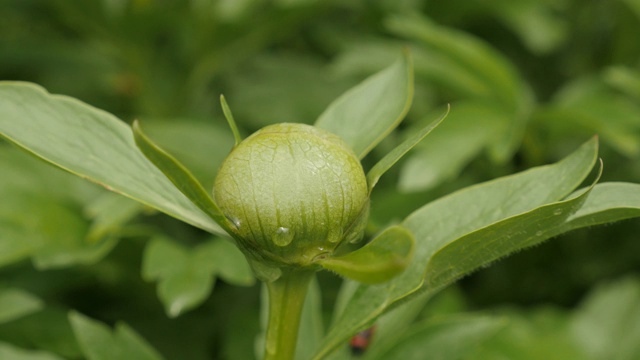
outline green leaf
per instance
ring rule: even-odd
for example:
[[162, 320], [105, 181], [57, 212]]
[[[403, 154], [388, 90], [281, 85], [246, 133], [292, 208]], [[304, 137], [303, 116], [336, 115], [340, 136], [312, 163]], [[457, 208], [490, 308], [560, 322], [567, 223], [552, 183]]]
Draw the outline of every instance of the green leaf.
[[580, 209], [603, 172], [601, 167], [598, 176], [592, 185], [578, 196], [572, 197], [568, 200], [557, 202], [539, 207], [531, 211], [515, 216], [506, 219], [470, 233], [443, 247], [431, 257], [425, 275], [429, 287], [436, 288], [444, 286], [473, 271], [513, 252], [535, 245], [560, 233], [564, 230], [566, 220]]
[[68, 97], [48, 94], [43, 88], [33, 84], [17, 82], [2, 82], [0, 86], [0, 135], [35, 155], [65, 170], [95, 182], [107, 188], [162, 211], [172, 216], [213, 233], [225, 235], [220, 227], [180, 192], [136, 147], [129, 127], [110, 114]]
[[145, 117], [144, 128], [145, 134], [163, 149], [178, 159], [199, 181], [207, 189], [211, 189], [217, 170], [234, 144], [233, 135], [229, 133], [222, 122], [189, 118], [152, 119]]
[[190, 249], [180, 245], [176, 242], [163, 238], [156, 238], [149, 242], [144, 254], [142, 274], [145, 281], [158, 281], [158, 295], [165, 307], [167, 315], [171, 317], [176, 317], [200, 304], [210, 296], [217, 274], [232, 284], [248, 286], [254, 283], [249, 266], [238, 249], [227, 241], [219, 239], [207, 242], [197, 247]]
[[88, 360], [111, 360], [115, 359], [130, 360], [159, 360], [163, 357], [145, 342], [141, 337], [125, 324], [117, 324], [113, 332], [109, 327], [76, 312], [70, 312], [69, 317], [73, 330], [83, 352]]
[[640, 280], [636, 277], [630, 277], [600, 285], [588, 295], [573, 316], [571, 323], [571, 335], [581, 349], [593, 359], [615, 359], [628, 360], [637, 359], [640, 354], [640, 314]]
[[67, 312], [50, 307], [46, 307], [39, 311], [12, 321], [9, 323], [0, 324], [0, 339], [10, 342], [17, 346], [30, 349], [40, 349], [61, 355], [67, 359], [77, 359], [81, 357], [81, 352], [70, 325]]
[[570, 318], [566, 312], [553, 307], [543, 307], [532, 310], [508, 309], [499, 310], [498, 315], [506, 321], [506, 325], [494, 336], [464, 358], [470, 360], [497, 360], [508, 359], [537, 360], [541, 359], [550, 360], [596, 360], [588, 356], [578, 344], [571, 339], [570, 332]]
[[4, 343], [0, 342], [0, 359], [7, 360], [64, 360], [59, 356], [41, 351], [34, 351], [22, 349], [16, 347], [9, 344]]
[[360, 84], [348, 91], [332, 103], [320, 116], [316, 121], [315, 126], [337, 134], [352, 148], [358, 157], [362, 158], [370, 151], [400, 123], [408, 111], [413, 97], [413, 69], [409, 54], [405, 51], [402, 58], [384, 70], [370, 77]]
[[156, 145], [143, 133], [137, 120], [133, 124], [132, 128], [136, 144], [142, 152], [157, 168], [161, 170], [174, 185], [178, 189], [197, 206], [225, 229], [228, 221], [214, 202], [212, 198], [193, 175], [179, 161]]
[[388, 19], [387, 25], [394, 34], [416, 40], [418, 44], [416, 54], [416, 74], [426, 76], [432, 81], [458, 91], [464, 96], [498, 105], [502, 110], [510, 115], [510, 122], [500, 139], [491, 145], [492, 156], [499, 160], [506, 160], [516, 151], [520, 144], [534, 101], [533, 92], [519, 74], [517, 68], [501, 53], [482, 40], [469, 34], [436, 24], [427, 18], [416, 15], [408, 16], [399, 15]]
[[415, 240], [410, 232], [399, 226], [394, 226], [385, 230], [370, 242], [361, 248], [345, 255], [334, 257], [328, 257], [318, 261], [321, 266], [348, 278], [364, 283], [371, 284], [385, 282], [401, 273], [407, 266], [411, 258]]
[[231, 129], [234, 136], [236, 147], [241, 141], [242, 143], [242, 138], [239, 131], [231, 111], [226, 101], [225, 97], [221, 94], [220, 100], [224, 115]]
[[423, 191], [434, 187], [456, 177], [468, 163], [480, 155], [482, 151], [497, 141], [504, 133], [510, 121], [509, 114], [502, 109], [486, 102], [467, 101], [453, 104], [451, 113], [447, 117], [447, 121], [442, 124], [430, 134], [428, 140], [420, 143], [412, 153], [406, 158], [400, 170], [398, 186], [401, 191], [408, 192]]
[[375, 358], [380, 359], [392, 359], [421, 360], [426, 358], [441, 359], [460, 359], [471, 353], [482, 343], [497, 333], [506, 323], [504, 319], [479, 315], [469, 315], [463, 316], [457, 316], [431, 320], [419, 324], [386, 353]]
[[377, 163], [373, 166], [366, 176], [369, 190], [369, 194], [377, 183], [380, 177], [416, 145], [420, 142], [434, 129], [442, 122], [449, 112], [449, 107], [446, 112], [439, 118], [411, 136], [386, 155]]
[[361, 285], [355, 292], [345, 309], [342, 316], [332, 325], [315, 359], [322, 359], [351, 336], [371, 323], [394, 303], [400, 299], [409, 300], [409, 295], [421, 289], [415, 296], [420, 296], [423, 291], [435, 293], [438, 289], [423, 287], [427, 265], [432, 256], [440, 249], [469, 233], [510, 217], [528, 212], [536, 208], [563, 198], [579, 185], [588, 174], [596, 161], [597, 153], [597, 138], [587, 142], [572, 154], [555, 164], [540, 167], [461, 190], [430, 203], [417, 210], [403, 222], [403, 226], [410, 230], [414, 235], [416, 242], [413, 260], [403, 273], [385, 284], [371, 286]]
[[106, 192], [86, 206], [84, 213], [92, 219], [91, 225], [86, 238], [89, 243], [96, 243], [106, 236], [117, 232], [123, 228], [125, 224], [140, 213], [143, 208], [141, 204], [118, 194], [109, 192]]
[[37, 311], [43, 308], [43, 304], [42, 301], [29, 293], [19, 289], [12, 289], [0, 289], [0, 323], [6, 323]]

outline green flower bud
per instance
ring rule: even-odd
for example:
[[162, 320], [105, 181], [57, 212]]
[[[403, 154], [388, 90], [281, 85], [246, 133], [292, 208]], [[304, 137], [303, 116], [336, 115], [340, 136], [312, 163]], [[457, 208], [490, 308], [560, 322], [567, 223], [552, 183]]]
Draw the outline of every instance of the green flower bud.
[[338, 136], [309, 125], [283, 123], [265, 127], [250, 136], [235, 147], [222, 164], [214, 184], [214, 199], [229, 221], [229, 226], [242, 249], [255, 258], [277, 265], [308, 266], [318, 257], [330, 256], [343, 241], [355, 242], [361, 238], [368, 217], [369, 201], [365, 174], [358, 159], [350, 148]]

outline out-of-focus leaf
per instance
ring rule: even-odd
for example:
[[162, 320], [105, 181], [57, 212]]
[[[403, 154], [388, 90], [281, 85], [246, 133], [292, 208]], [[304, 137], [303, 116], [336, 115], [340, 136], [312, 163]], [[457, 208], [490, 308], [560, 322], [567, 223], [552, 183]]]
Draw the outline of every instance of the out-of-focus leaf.
[[522, 79], [514, 65], [501, 54], [483, 41], [468, 34], [438, 25], [425, 17], [414, 16], [396, 16], [388, 19], [387, 25], [394, 34], [416, 40], [418, 44], [416, 54], [416, 75], [425, 76], [431, 80], [448, 88], [454, 89], [473, 99], [491, 103], [496, 105], [509, 115], [509, 124], [499, 141], [495, 141], [489, 149], [496, 159], [503, 161], [507, 159], [513, 154], [520, 144], [533, 102], [532, 91]]
[[176, 317], [202, 303], [210, 294], [214, 285], [216, 276], [220, 276], [225, 280], [237, 285], [251, 285], [254, 281], [249, 268], [243, 256], [235, 246], [223, 240], [218, 239], [210, 241], [193, 249], [189, 249], [169, 240], [162, 238], [156, 238], [150, 242], [145, 251], [143, 262], [143, 277], [148, 281], [158, 281], [158, 295], [165, 306], [167, 314], [171, 317]]
[[566, 40], [568, 33], [568, 25], [566, 21], [558, 15], [556, 15], [557, 9], [552, 8], [548, 2], [534, 0], [516, 1], [510, 1], [495, 1], [485, 4], [491, 8], [492, 14], [509, 27], [522, 39], [525, 45], [535, 53], [540, 54], [546, 54], [556, 49]]
[[636, 157], [640, 155], [640, 123], [637, 118], [640, 113], [640, 106], [629, 99], [615, 93], [609, 89], [597, 78], [581, 78], [565, 86], [556, 96], [551, 106], [538, 112], [536, 118], [549, 130], [566, 134], [579, 131], [599, 134], [602, 140], [624, 155], [631, 157]]
[[399, 124], [407, 113], [413, 98], [413, 66], [409, 55], [406, 51], [401, 58], [384, 70], [370, 77], [360, 84], [348, 91], [332, 103], [320, 116], [315, 122], [316, 126], [339, 135], [354, 151], [356, 155], [362, 158]]
[[0, 87], [0, 135], [37, 156], [79, 176], [85, 177], [112, 190], [156, 208], [175, 217], [216, 234], [225, 234], [218, 225], [192, 203], [156, 168], [137, 149], [128, 126], [113, 116], [76, 100], [63, 96], [49, 94], [40, 87], [32, 84], [17, 82], [4, 82]]
[[69, 317], [73, 330], [83, 352], [88, 360], [111, 360], [115, 359], [130, 360], [159, 360], [163, 357], [145, 342], [146, 341], [124, 323], [118, 323], [113, 331], [107, 326], [78, 313], [72, 312]]
[[524, 213], [564, 197], [583, 181], [595, 163], [597, 154], [597, 139], [592, 139], [566, 158], [555, 164], [540, 167], [461, 190], [428, 204], [417, 210], [404, 221], [403, 225], [413, 232], [416, 239], [416, 248], [414, 254], [414, 260], [401, 275], [384, 284], [372, 286], [361, 285], [352, 297], [342, 315], [331, 327], [315, 359], [321, 359], [359, 330], [363, 329], [397, 300], [404, 299], [421, 288], [423, 292], [434, 292], [438, 290], [430, 287], [422, 288], [425, 281], [424, 273], [428, 263], [434, 254], [440, 249], [471, 232], [516, 215]]
[[321, 266], [348, 278], [364, 283], [373, 284], [384, 282], [396, 276], [404, 270], [410, 261], [415, 240], [410, 232], [399, 226], [394, 226], [385, 230], [377, 236], [370, 242], [361, 248], [345, 255], [334, 257], [328, 257], [318, 261]]
[[471, 315], [463, 316], [459, 315], [456, 317], [430, 320], [418, 325], [388, 351], [376, 359], [421, 359], [429, 358], [438, 359], [460, 359], [471, 353], [482, 343], [496, 334], [498, 330], [507, 323], [502, 318], [477, 315]]
[[63, 360], [62, 358], [50, 353], [48, 353], [41, 351], [33, 351], [21, 349], [11, 345], [10, 344], [0, 343], [0, 358], [4, 360]]
[[0, 323], [8, 322], [40, 310], [43, 306], [42, 301], [29, 293], [19, 289], [6, 288], [2, 290], [0, 287]]
[[90, 243], [95, 243], [101, 240], [104, 236], [121, 230], [124, 224], [140, 213], [143, 207], [140, 203], [131, 200], [118, 194], [110, 192], [105, 192], [95, 200], [88, 204], [83, 212], [92, 219], [91, 225], [86, 240]]
[[426, 190], [454, 177], [474, 158], [484, 149], [501, 137], [509, 123], [509, 115], [499, 108], [490, 104], [478, 102], [463, 102], [454, 104], [447, 120], [431, 133], [428, 140], [417, 146], [415, 151], [408, 156], [401, 169], [398, 187], [401, 191], [410, 192]]
[[640, 282], [637, 278], [632, 277], [599, 286], [587, 297], [573, 316], [571, 323], [572, 336], [575, 341], [591, 358], [601, 360], [610, 359], [631, 360], [640, 357], [640, 299]]
[[[611, 86], [640, 101], [640, 71], [630, 68], [622, 66], [614, 66], [605, 70], [603, 75], [606, 83]], [[640, 15], [640, 1], [636, 1], [639, 5], [639, 17]]]
[[58, 354], [68, 359], [75, 359], [81, 357], [81, 353], [68, 320], [67, 313], [53, 308], [46, 308], [35, 313], [25, 316], [6, 324], [0, 324], [0, 340], [12, 343], [14, 345], [27, 349], [39, 349]]
[[228, 221], [222, 213], [209, 194], [187, 168], [171, 155], [159, 147], [143, 133], [138, 121], [135, 121], [132, 128], [136, 144], [142, 152], [157, 168], [161, 170], [180, 192], [182, 193], [200, 209], [222, 226]]
[[497, 360], [508, 359], [537, 360], [541, 359], [552, 360], [592, 360], [569, 335], [570, 324], [568, 314], [555, 308], [541, 308], [531, 311], [513, 309], [501, 310], [496, 315], [506, 320], [506, 325], [494, 336], [463, 358], [467, 360]]
[[395, 148], [373, 166], [366, 176], [370, 194], [377, 183], [380, 177], [388, 170], [408, 152], [421, 141], [434, 129], [442, 122], [449, 112], [449, 109], [448, 111], [439, 118], [425, 127], [420, 131], [415, 133]]

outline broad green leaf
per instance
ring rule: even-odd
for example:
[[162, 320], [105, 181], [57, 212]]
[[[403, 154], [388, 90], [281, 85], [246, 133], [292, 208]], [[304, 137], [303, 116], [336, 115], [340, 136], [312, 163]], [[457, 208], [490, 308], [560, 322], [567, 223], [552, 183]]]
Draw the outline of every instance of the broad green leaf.
[[156, 238], [149, 243], [144, 253], [142, 274], [145, 281], [158, 281], [158, 295], [170, 317], [176, 317], [200, 304], [208, 298], [218, 275], [232, 284], [248, 286], [254, 284], [254, 279], [244, 257], [236, 247], [228, 242], [220, 239], [209, 241], [192, 249], [180, 245], [174, 241], [163, 238]]
[[128, 360], [159, 360], [163, 357], [145, 342], [141, 337], [125, 324], [121, 323], [117, 324], [113, 331], [107, 326], [99, 322], [89, 318], [76, 312], [70, 312], [69, 317], [73, 330], [83, 352], [88, 360], [111, 360], [115, 359]]
[[584, 205], [574, 214], [568, 218], [562, 232], [566, 232], [574, 229], [608, 223], [640, 216], [640, 184], [611, 182], [596, 185], [591, 192]]
[[419, 144], [402, 165], [398, 184], [400, 191], [411, 192], [427, 190], [457, 176], [467, 164], [491, 144], [499, 140], [509, 123], [509, 114], [500, 108], [485, 102], [476, 102], [468, 101], [453, 104], [452, 109], [446, 121], [430, 134], [428, 140]]
[[[425, 280], [424, 276], [429, 260], [438, 250], [469, 233], [513, 216], [531, 211], [536, 208], [563, 198], [579, 185], [588, 174], [596, 161], [597, 153], [597, 138], [587, 142], [572, 154], [555, 164], [539, 167], [460, 190], [428, 204], [417, 210], [402, 223], [415, 235], [416, 243], [413, 260], [403, 273], [385, 284], [371, 286], [361, 285], [355, 292], [338, 321], [333, 324], [324, 340], [322, 348], [316, 355], [316, 359], [323, 358], [351, 336], [371, 323], [395, 302], [401, 299], [408, 300], [407, 296], [421, 289]], [[434, 292], [440, 290], [428, 287], [421, 291]]]
[[7, 360], [64, 360], [59, 356], [41, 351], [36, 351], [21, 349], [10, 344], [0, 342], [0, 359]]
[[346, 277], [363, 283], [372, 284], [384, 282], [396, 276], [404, 270], [408, 264], [411, 258], [415, 240], [410, 232], [399, 226], [394, 226], [385, 230], [366, 245], [359, 249], [344, 255], [335, 257], [328, 257], [317, 262], [324, 268], [335, 272]]
[[43, 304], [42, 301], [29, 293], [19, 289], [7, 288], [4, 289], [0, 288], [0, 323], [5, 323], [35, 312], [43, 308]]
[[528, 212], [515, 216], [506, 219], [470, 233], [450, 243], [436, 252], [431, 258], [428, 264], [425, 276], [429, 287], [434, 288], [442, 287], [479, 268], [519, 250], [535, 245], [560, 233], [564, 228], [568, 218], [579, 210], [586, 200], [602, 172], [602, 166], [594, 184], [579, 195], [566, 200], [542, 206]]
[[377, 358], [382, 359], [392, 359], [421, 360], [427, 358], [449, 360], [460, 359], [474, 352], [479, 345], [496, 334], [498, 330], [506, 324], [505, 319], [479, 315], [458, 315], [458, 316], [429, 320], [418, 325], [413, 329], [388, 351]]
[[141, 202], [191, 224], [216, 234], [224, 234], [220, 227], [180, 192], [136, 147], [129, 127], [112, 115], [71, 98], [64, 96], [48, 94], [43, 88], [33, 84], [18, 82], [2, 82], [0, 86], [0, 135], [35, 155], [65, 170], [95, 182], [109, 189]]
[[370, 151], [400, 123], [408, 111], [413, 97], [413, 71], [412, 64], [409, 54], [405, 51], [402, 57], [389, 67], [364, 81], [344, 94], [332, 103], [320, 116], [315, 123], [316, 126], [339, 135], [354, 151], [357, 156], [362, 158]]
[[369, 192], [370, 194], [377, 183], [380, 177], [416, 145], [420, 142], [434, 129], [442, 122], [449, 112], [447, 108], [447, 112], [438, 119], [426, 126], [421, 131], [417, 132], [404, 141], [381, 159], [378, 163], [376, 163], [366, 175]]
[[640, 355], [640, 300], [640, 280], [634, 276], [599, 286], [585, 299], [574, 314], [571, 323], [571, 334], [576, 343], [593, 359], [613, 359], [628, 360], [637, 359]]
[[138, 121], [135, 120], [132, 128], [136, 144], [142, 152], [157, 168], [161, 170], [174, 185], [178, 189], [189, 199], [204, 212], [224, 228], [227, 221], [228, 221], [214, 202], [212, 198], [193, 175], [179, 161], [156, 145], [143, 133]]

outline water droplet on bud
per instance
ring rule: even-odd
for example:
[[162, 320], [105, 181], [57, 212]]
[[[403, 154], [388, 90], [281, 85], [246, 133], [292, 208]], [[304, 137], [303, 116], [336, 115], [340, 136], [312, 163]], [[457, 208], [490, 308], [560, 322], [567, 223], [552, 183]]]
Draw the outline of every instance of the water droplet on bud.
[[281, 247], [286, 246], [291, 243], [294, 237], [294, 233], [288, 228], [284, 227], [278, 227], [275, 233], [271, 238], [274, 244]]

